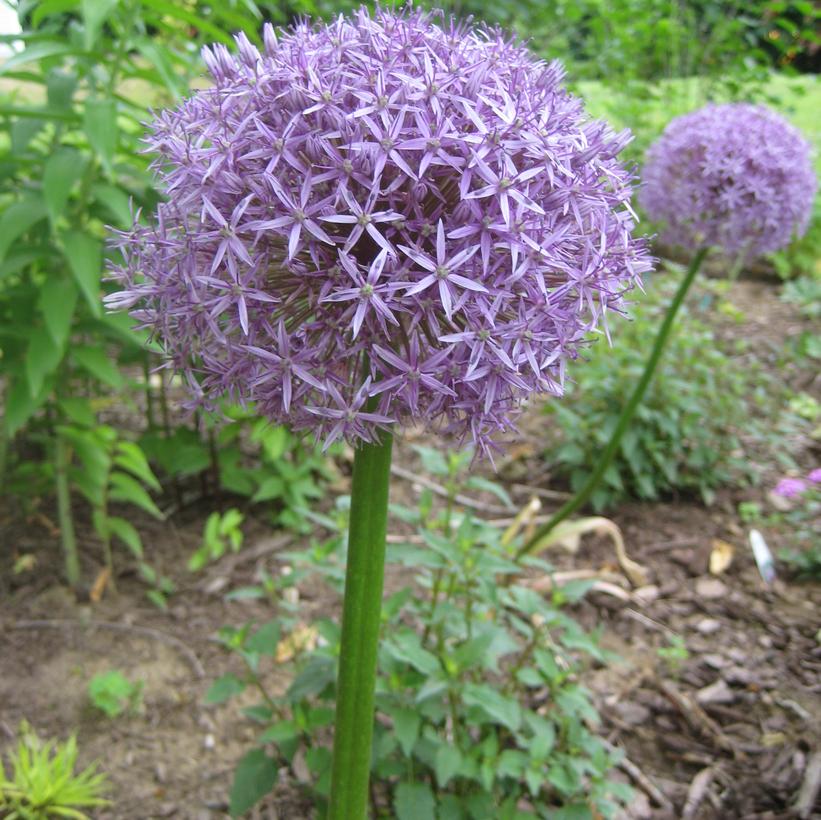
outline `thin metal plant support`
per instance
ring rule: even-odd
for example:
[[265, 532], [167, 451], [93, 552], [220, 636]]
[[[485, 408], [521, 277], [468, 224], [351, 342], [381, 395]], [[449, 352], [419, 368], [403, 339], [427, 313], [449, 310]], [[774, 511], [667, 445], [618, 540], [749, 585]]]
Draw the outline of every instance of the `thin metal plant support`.
[[620, 445], [623, 435], [629, 427], [636, 410], [640, 404], [653, 377], [673, 327], [676, 316], [707, 253], [709, 248], [701, 248], [694, 256], [668, 308], [643, 371], [642, 375], [627, 403], [622, 410], [615, 428], [593, 471], [579, 491], [561, 507], [543, 526], [539, 527], [522, 547], [517, 551], [516, 557], [521, 558], [534, 550], [542, 539], [587, 502], [597, 487], [611, 463]]
[[355, 451], [348, 540], [348, 547], [337, 694], [331, 789], [328, 820], [366, 820], [374, 713], [374, 699], [384, 571], [392, 438], [389, 434], [382, 434], [380, 441], [359, 445]]

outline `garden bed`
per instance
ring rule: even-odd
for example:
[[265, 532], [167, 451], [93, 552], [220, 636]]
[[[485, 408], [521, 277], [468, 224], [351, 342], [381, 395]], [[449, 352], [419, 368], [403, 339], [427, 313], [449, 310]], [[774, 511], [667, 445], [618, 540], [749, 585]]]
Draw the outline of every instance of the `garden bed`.
[[[754, 499], [766, 505], [766, 491], [778, 478], [777, 468], [761, 464], [765, 478], [760, 488], [724, 489], [710, 508], [691, 500], [624, 504], [611, 516], [622, 529], [630, 556], [650, 571], [649, 583], [638, 592], [616, 583], [624, 595], [593, 591], [571, 611], [587, 628], [602, 626], [602, 643], [619, 657], [609, 665], [591, 669], [586, 680], [603, 719], [599, 732], [627, 754], [619, 775], [636, 787], [629, 818], [794, 818], [793, 807], [818, 766], [821, 749], [821, 646], [818, 633], [821, 586], [778, 579], [770, 588], [763, 585], [749, 548], [747, 527], [738, 519], [737, 503]], [[126, 820], [151, 817], [210, 818], [224, 817], [235, 762], [250, 748], [258, 730], [240, 715], [236, 705], [204, 705], [203, 698], [213, 679], [239, 669], [214, 638], [221, 626], [271, 617], [260, 601], [225, 601], [226, 591], [250, 583], [261, 566], [276, 572], [282, 551], [298, 543], [250, 519], [243, 549], [195, 575], [184, 570], [185, 560], [198, 546], [209, 507], [194, 504], [171, 516], [167, 523], [138, 519], [149, 560], [178, 586], [165, 613], [145, 599], [145, 586], [134, 576], [119, 576], [116, 594], [78, 601], [59, 582], [61, 560], [53, 509], [0, 509], [5, 548], [0, 576], [5, 586], [0, 603], [0, 752], [9, 747], [21, 720], [28, 719], [42, 736], [63, 737], [77, 730], [83, 762], [98, 759], [111, 781], [112, 808], [95, 815]], [[741, 312], [719, 323], [718, 332], [725, 340], [752, 339], [755, 356], [771, 370], [780, 366], [777, 351], [806, 327], [792, 309], [780, 302], [772, 283], [744, 280], [733, 284], [727, 297]], [[524, 424], [525, 440], [502, 461], [502, 474], [517, 506], [524, 506], [535, 490], [558, 489], [537, 478], [545, 417], [534, 410]], [[86, 688], [92, 675], [112, 669], [144, 684], [138, 713], [108, 720], [90, 706]], [[559, 571], [589, 568], [612, 574], [619, 572], [610, 541], [591, 537], [576, 554], [558, 550], [549, 555]], [[288, 778], [258, 807], [258, 816], [294, 819], [313, 816], [293, 778]], [[303, 584], [299, 590], [302, 621], [337, 613], [336, 595], [322, 587]], [[708, 562], [719, 540], [732, 546], [733, 562], [719, 575], [710, 575]], [[78, 517], [78, 541], [85, 556], [97, 555], [92, 528]], [[420, 487], [400, 476], [394, 481], [395, 496], [413, 498]], [[818, 464], [817, 442], [807, 440], [801, 458], [808, 468]], [[419, 475], [409, 447], [397, 447], [397, 463]], [[273, 692], [285, 690], [285, 675], [267, 680]], [[12, 563], [28, 555], [28, 569], [12, 574]], [[801, 389], [811, 392], [819, 388], [800, 373]], [[404, 580], [392, 567], [388, 585]], [[775, 550], [779, 534], [768, 535]]]

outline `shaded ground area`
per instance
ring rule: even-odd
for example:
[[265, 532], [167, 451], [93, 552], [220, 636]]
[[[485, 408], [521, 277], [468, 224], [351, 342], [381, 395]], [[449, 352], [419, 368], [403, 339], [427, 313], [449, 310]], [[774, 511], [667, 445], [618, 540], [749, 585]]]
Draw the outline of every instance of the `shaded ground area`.
[[[608, 538], [590, 537], [575, 554], [560, 550], [550, 555], [559, 573], [591, 568], [606, 583], [572, 610], [589, 629], [601, 625], [604, 645], [619, 657], [610, 667], [591, 669], [587, 679], [603, 718], [602, 734], [627, 753], [620, 773], [637, 787], [631, 818], [796, 818], [794, 808], [821, 755], [821, 645], [819, 641], [821, 586], [779, 580], [770, 589], [763, 586], [735, 511], [738, 501], [762, 498], [765, 491], [746, 488], [724, 491], [711, 509], [685, 500], [624, 506], [612, 517], [622, 529], [630, 557], [648, 569], [648, 582], [636, 590], [623, 578]], [[240, 716], [236, 705], [205, 706], [202, 698], [214, 677], [241, 670], [214, 639], [220, 626], [270, 618], [268, 607], [257, 601], [225, 601], [225, 591], [251, 582], [260, 569], [277, 572], [289, 540], [252, 520], [246, 528], [246, 547], [197, 576], [186, 572], [183, 564], [198, 544], [208, 506], [186, 508], [164, 523], [138, 521], [151, 562], [179, 586], [166, 613], [153, 607], [136, 577], [120, 576], [117, 595], [106, 594], [100, 602], [78, 601], [59, 585], [59, 550], [51, 510], [24, 513], [0, 506], [0, 669], [0, 749], [8, 748], [23, 717], [44, 736], [64, 737], [76, 729], [84, 762], [99, 758], [112, 783], [113, 809], [97, 814], [101, 818], [224, 818], [233, 767], [252, 742], [257, 730]], [[772, 284], [745, 280], [734, 285], [731, 297], [746, 317], [721, 331], [754, 339], [756, 355], [775, 368], [783, 338], [802, 330], [792, 310], [777, 302]], [[549, 475], [542, 474], [538, 452], [541, 418], [534, 413], [522, 443], [509, 451], [501, 474], [519, 506], [541, 491], [546, 509], [557, 503]], [[90, 677], [111, 668], [145, 684], [140, 713], [110, 721], [93, 712], [86, 693]], [[295, 784], [283, 784], [257, 815], [295, 820], [312, 816]], [[336, 612], [337, 603], [330, 591], [305, 584], [299, 590], [304, 621]], [[719, 540], [731, 546], [732, 562], [720, 575], [710, 575], [709, 562]], [[80, 529], [80, 546], [89, 562], [98, 554], [90, 527]], [[397, 475], [393, 493], [411, 500], [421, 487]], [[17, 555], [34, 556], [35, 567], [14, 577], [10, 569]], [[399, 466], [420, 474], [408, 447], [398, 447]], [[284, 676], [269, 683], [275, 693], [288, 685]], [[818, 457], [807, 442], [807, 464]], [[90, 562], [85, 576], [95, 577]]]

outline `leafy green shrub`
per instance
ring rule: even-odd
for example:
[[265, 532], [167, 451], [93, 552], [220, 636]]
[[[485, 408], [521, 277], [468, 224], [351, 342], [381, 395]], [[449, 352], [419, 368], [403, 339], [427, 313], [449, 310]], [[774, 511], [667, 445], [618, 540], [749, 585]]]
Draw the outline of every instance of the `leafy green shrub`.
[[99, 673], [92, 678], [88, 686], [88, 693], [90, 701], [95, 708], [101, 711], [109, 718], [115, 718], [127, 712], [136, 712], [140, 706], [143, 686], [142, 682], [131, 682], [118, 670], [112, 670], [105, 673]]
[[[680, 315], [661, 364], [632, 423], [624, 435], [621, 446], [591, 502], [599, 510], [628, 498], [657, 499], [673, 492], [698, 493], [708, 504], [719, 486], [734, 479], [745, 466], [738, 456], [738, 432], [748, 421], [752, 384], [749, 372], [721, 350], [713, 331], [686, 309]], [[636, 306], [631, 323], [622, 325], [611, 349], [602, 340], [592, 348], [586, 362], [570, 375], [575, 377], [568, 399], [545, 406], [560, 431], [560, 439], [546, 454], [560, 475], [568, 478], [572, 491], [580, 488], [595, 465], [642, 370], [659, 321], [660, 310], [666, 302], [668, 287]]]
[[42, 742], [28, 725], [23, 723], [17, 749], [8, 756], [12, 774], [9, 780], [4, 765], [0, 762], [0, 814], [7, 820], [45, 820], [56, 817], [67, 817], [85, 820], [88, 816], [79, 809], [104, 806], [109, 802], [101, 797], [106, 788], [106, 777], [96, 772], [96, 763], [78, 774], [74, 774], [78, 751], [74, 735], [66, 743]]
[[[471, 458], [425, 451], [425, 463], [441, 472], [450, 497], [438, 508], [429, 492], [422, 493], [418, 510], [393, 506], [393, 514], [416, 532], [412, 543], [389, 545], [387, 560], [414, 570], [414, 584], [391, 594], [384, 603], [372, 771], [372, 812], [404, 820], [423, 818], [503, 819], [612, 817], [629, 790], [606, 779], [615, 758], [593, 731], [598, 716], [582, 683], [580, 654], [600, 663], [606, 659], [594, 635], [587, 634], [560, 607], [584, 594], [588, 584], [565, 585], [549, 600], [518, 582], [523, 567], [512, 560], [514, 545], [505, 543], [502, 531], [458, 510], [454, 501], [468, 480], [459, 474]], [[245, 710], [245, 715], [263, 726], [255, 747], [239, 763], [230, 800], [234, 817], [246, 811], [274, 785], [279, 767], [309, 768], [308, 799], [321, 813], [329, 788], [331, 758], [327, 740], [334, 719], [335, 673], [340, 637], [339, 625], [324, 619], [313, 625], [308, 648], [297, 654], [296, 675], [284, 696], [272, 698], [263, 687], [262, 661], [280, 655], [304, 628], [294, 610], [265, 624], [222, 629], [222, 643], [245, 660], [247, 675], [223, 677], [211, 687], [207, 700], [221, 703], [252, 685], [264, 691], [264, 701]], [[338, 589], [342, 583], [344, 527], [337, 530], [338, 520], [327, 520], [336, 534], [327, 543], [301, 555], [303, 566]]]
[[[819, 307], [818, 293], [821, 288], [821, 198], [816, 197], [812, 218], [806, 233], [782, 251], [770, 255], [770, 259], [774, 265], [777, 273], [784, 280], [793, 280], [800, 276], [805, 284], [799, 287], [808, 289], [815, 285], [815, 314], [808, 314], [808, 318], [817, 318], [821, 313], [821, 307]], [[788, 294], [793, 292], [789, 281], [785, 289], [785, 298], [790, 301]]]

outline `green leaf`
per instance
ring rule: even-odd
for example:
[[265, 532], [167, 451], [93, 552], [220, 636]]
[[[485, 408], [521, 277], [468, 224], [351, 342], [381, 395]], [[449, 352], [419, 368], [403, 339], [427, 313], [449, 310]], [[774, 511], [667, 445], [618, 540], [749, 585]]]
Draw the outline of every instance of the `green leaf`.
[[394, 732], [405, 756], [409, 757], [418, 737], [421, 724], [421, 716], [418, 710], [403, 708], [392, 709], [390, 714], [393, 719], [394, 727]]
[[222, 703], [234, 696], [243, 692], [246, 687], [245, 683], [235, 676], [228, 674], [217, 679], [213, 682], [205, 696], [205, 703], [210, 704], [215, 704]]
[[88, 399], [79, 397], [67, 397], [59, 400], [59, 407], [70, 421], [82, 427], [93, 427], [97, 421]]
[[174, 99], [179, 99], [182, 95], [179, 79], [175, 73], [167, 52], [158, 42], [149, 38], [143, 38], [137, 41], [137, 48], [141, 54], [155, 70]]
[[73, 347], [71, 353], [77, 364], [87, 371], [98, 380], [116, 389], [122, 387], [124, 380], [116, 366], [106, 355], [105, 351], [98, 347]]
[[42, 219], [46, 217], [48, 212], [44, 200], [38, 195], [29, 193], [21, 199], [7, 207], [0, 217], [0, 262], [4, 259], [9, 249], [18, 238]]
[[50, 278], [41, 286], [39, 305], [47, 329], [56, 345], [62, 348], [68, 337], [70, 330], [78, 296], [76, 284], [73, 280], [64, 276]]
[[93, 198], [107, 208], [119, 227], [129, 227], [132, 222], [132, 216], [129, 193], [117, 186], [106, 183], [99, 183], [91, 186], [91, 194]]
[[434, 675], [441, 669], [439, 661], [436, 656], [422, 648], [420, 636], [410, 630], [395, 635], [385, 645], [385, 651], [396, 660], [406, 663], [426, 675]]
[[248, 811], [263, 797], [270, 792], [277, 780], [278, 774], [278, 766], [277, 761], [267, 756], [263, 749], [254, 749], [243, 757], [238, 764], [230, 794], [229, 803], [229, 812], [232, 817], [237, 817]]
[[121, 441], [117, 445], [117, 450], [114, 460], [115, 464], [131, 473], [147, 485], [158, 492], [162, 489], [160, 484], [150, 467], [146, 458], [139, 446], [133, 442]]
[[84, 127], [91, 146], [99, 155], [106, 170], [110, 171], [118, 140], [117, 114], [116, 103], [113, 99], [97, 98], [90, 98], [85, 101], [84, 112]]
[[454, 746], [448, 745], [442, 745], [437, 751], [435, 759], [434, 768], [438, 784], [441, 788], [445, 788], [447, 784], [459, 771], [462, 765], [462, 755], [459, 749]]
[[63, 243], [64, 253], [72, 273], [94, 316], [98, 318], [102, 314], [100, 294], [100, 280], [102, 268], [102, 247], [100, 241], [84, 233], [77, 231], [71, 231], [63, 234]]
[[52, 70], [48, 75], [46, 83], [47, 85], [47, 98], [49, 105], [57, 109], [70, 109], [73, 97], [77, 84], [77, 78], [74, 74], [69, 74], [56, 70]]
[[82, 12], [84, 23], [84, 43], [86, 50], [90, 50], [94, 47], [104, 22], [118, 4], [120, 0], [82, 0]]
[[471, 489], [475, 489], [489, 493], [495, 496], [506, 506], [510, 508], [514, 507], [512, 500], [506, 491], [498, 484], [480, 476], [470, 476], [467, 480], [465, 486]]
[[32, 398], [36, 397], [42, 389], [45, 378], [55, 370], [62, 359], [63, 353], [62, 347], [56, 345], [49, 333], [42, 329], [35, 329], [32, 334], [27, 349], [25, 363], [30, 392]]
[[27, 63], [41, 61], [46, 58], [77, 53], [76, 49], [63, 40], [47, 40], [42, 42], [38, 42], [27, 45], [23, 51], [11, 56], [0, 65], [0, 75]]
[[394, 799], [394, 809], [398, 820], [435, 820], [436, 816], [435, 812], [436, 806], [434, 796], [429, 785], [421, 783], [402, 783], [397, 787]]
[[51, 155], [46, 163], [43, 175], [43, 193], [52, 223], [56, 224], [57, 220], [62, 214], [73, 187], [83, 174], [86, 158], [79, 152], [70, 148], [61, 148]]
[[111, 490], [108, 497], [112, 500], [133, 503], [160, 520], [165, 517], [143, 487], [130, 475], [120, 472], [113, 472], [110, 477]]
[[521, 723], [521, 708], [515, 699], [504, 696], [492, 687], [486, 684], [478, 684], [468, 683], [462, 693], [462, 699], [465, 705], [478, 707], [492, 720], [506, 727], [513, 732], [517, 731]]
[[143, 545], [139, 534], [135, 527], [127, 520], [119, 517], [109, 516], [107, 522], [110, 533], [116, 536], [123, 541], [135, 557], [139, 559], [143, 558]]
[[8, 437], [14, 436], [46, 401], [49, 392], [46, 385], [36, 397], [32, 397], [26, 377], [17, 376], [6, 395], [5, 402], [5, 424]]
[[264, 731], [257, 739], [257, 745], [263, 745], [269, 743], [279, 744], [283, 741], [287, 741], [299, 736], [300, 730], [294, 720], [285, 720], [274, 724]]
[[280, 637], [280, 623], [276, 620], [271, 620], [255, 632], [245, 643], [245, 649], [249, 651], [272, 657], [276, 655], [278, 645]]

